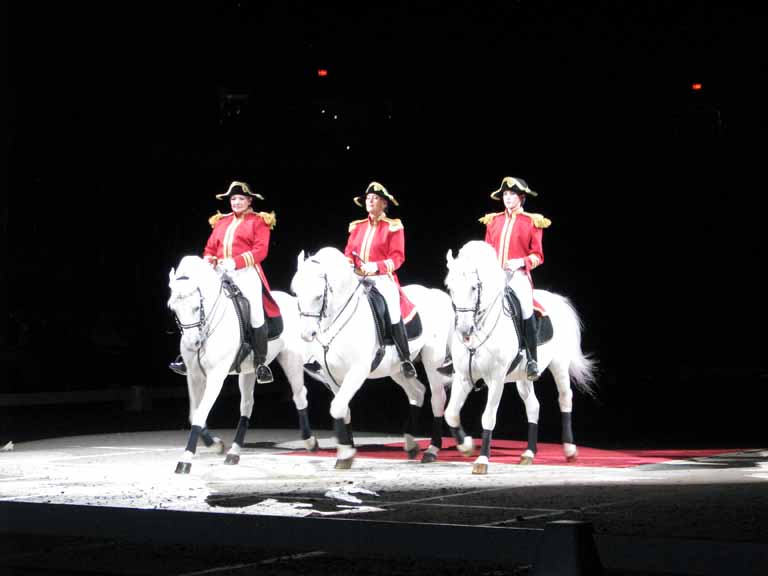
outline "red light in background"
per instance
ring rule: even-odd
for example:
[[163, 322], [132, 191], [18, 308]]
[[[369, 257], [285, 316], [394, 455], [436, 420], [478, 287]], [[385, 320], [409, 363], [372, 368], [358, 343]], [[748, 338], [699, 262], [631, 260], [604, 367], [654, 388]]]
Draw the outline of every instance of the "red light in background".
[[691, 85], [691, 89], [694, 91], [700, 91], [702, 88], [702, 84], [700, 83], [692, 83]]
[[328, 74], [328, 70], [323, 68], [317, 70], [317, 75], [320, 77], [326, 77]]

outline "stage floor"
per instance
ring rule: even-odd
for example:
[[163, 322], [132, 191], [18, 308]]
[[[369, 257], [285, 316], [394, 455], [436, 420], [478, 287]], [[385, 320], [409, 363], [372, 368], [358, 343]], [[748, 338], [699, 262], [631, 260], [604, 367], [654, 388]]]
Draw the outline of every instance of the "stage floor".
[[[351, 470], [334, 470], [334, 440], [331, 431], [318, 431], [322, 451], [306, 454], [295, 430], [251, 429], [238, 466], [223, 465], [223, 456], [201, 446], [188, 476], [173, 473], [189, 432], [185, 430], [76, 436], [20, 443], [0, 454], [0, 504], [5, 512], [0, 527], [7, 534], [16, 532], [11, 523], [21, 504], [45, 506], [45, 510], [121, 509], [285, 518], [339, 518], [419, 525], [541, 529], [554, 520], [589, 521], [606, 565], [611, 565], [611, 542], [701, 542], [703, 549], [721, 547], [720, 554], [737, 554], [752, 564], [768, 558], [768, 449], [668, 450], [600, 450], [582, 446], [580, 461], [566, 465], [559, 446], [541, 444], [536, 464], [524, 467], [515, 463], [523, 443], [497, 440], [487, 476], [472, 475], [470, 458], [460, 457], [452, 446], [444, 449], [438, 462], [427, 465], [404, 457], [398, 436], [359, 432], [354, 436], [360, 451]], [[212, 430], [229, 444], [233, 430]], [[747, 574], [751, 568], [731, 565], [730, 574]], [[40, 534], [54, 535], [58, 529], [41, 527]], [[33, 533], [33, 520], [18, 532]], [[686, 573], [715, 574], [705, 567]], [[26, 519], [33, 508], [25, 508]]]

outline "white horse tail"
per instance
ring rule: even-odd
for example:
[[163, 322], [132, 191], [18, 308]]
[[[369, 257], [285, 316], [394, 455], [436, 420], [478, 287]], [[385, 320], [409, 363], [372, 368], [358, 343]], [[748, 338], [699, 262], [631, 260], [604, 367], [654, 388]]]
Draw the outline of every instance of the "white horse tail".
[[591, 355], [585, 355], [582, 350], [581, 341], [583, 323], [577, 311], [572, 303], [567, 297], [544, 290], [535, 290], [535, 297], [544, 305], [552, 320], [558, 347], [569, 360], [568, 373], [577, 390], [594, 396], [598, 361]]

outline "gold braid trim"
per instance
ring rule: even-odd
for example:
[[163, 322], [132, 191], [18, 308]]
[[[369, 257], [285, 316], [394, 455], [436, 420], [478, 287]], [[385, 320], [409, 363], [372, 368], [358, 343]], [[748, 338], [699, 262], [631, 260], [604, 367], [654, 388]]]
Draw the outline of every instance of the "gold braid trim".
[[495, 212], [493, 213], [489, 213], [482, 217], [478, 219], [479, 222], [487, 226], [496, 216], [503, 213], [504, 212]]
[[274, 230], [276, 223], [276, 216], [273, 210], [272, 212], [268, 213], [264, 212], [259, 212], [258, 214], [270, 228], [270, 230]]
[[383, 217], [382, 220], [387, 222], [389, 225], [390, 231], [394, 232], [404, 228], [404, 227], [400, 219], [392, 219], [387, 217]]
[[220, 219], [224, 217], [229, 215], [230, 213], [226, 214], [222, 214], [217, 209], [217, 213], [211, 216], [208, 220], [208, 221], [210, 225], [213, 229]]
[[361, 224], [367, 221], [367, 219], [361, 219], [359, 220], [353, 221], [349, 224], [348, 231], [350, 233], [360, 224]]
[[551, 220], [547, 218], [540, 214], [534, 213], [529, 213], [523, 212], [523, 214], [531, 218], [534, 224], [538, 228], [547, 228], [552, 224]]

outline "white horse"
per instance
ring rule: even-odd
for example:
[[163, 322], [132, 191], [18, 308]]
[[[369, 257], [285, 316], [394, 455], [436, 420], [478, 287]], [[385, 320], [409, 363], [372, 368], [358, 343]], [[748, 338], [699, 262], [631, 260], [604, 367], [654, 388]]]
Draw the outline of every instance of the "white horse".
[[[233, 301], [227, 294], [219, 274], [201, 258], [196, 256], [184, 256], [176, 269], [171, 269], [169, 276], [170, 297], [167, 305], [173, 312], [182, 331], [180, 351], [186, 365], [189, 397], [191, 430], [185, 451], [176, 468], [176, 473], [189, 473], [199, 437], [208, 445], [214, 442], [222, 453], [224, 449], [220, 439], [211, 437], [206, 428], [206, 420], [221, 390], [226, 375], [238, 373], [231, 370], [241, 343], [238, 314]], [[267, 363], [277, 359], [291, 385], [294, 403], [298, 412], [301, 433], [306, 449], [316, 451], [319, 445], [309, 426], [307, 393], [303, 377], [308, 346], [299, 336], [299, 322], [295, 298], [283, 292], [271, 291], [281, 311], [283, 330], [279, 337], [270, 339], [268, 344]], [[254, 402], [253, 396], [255, 381], [253, 355], [249, 354], [240, 365], [239, 386], [241, 395], [240, 416], [233, 443], [226, 456], [225, 464], [238, 464]]]
[[[374, 316], [366, 296], [367, 284], [355, 272], [342, 252], [335, 248], [325, 247], [309, 258], [305, 258], [303, 250], [298, 257], [297, 271], [291, 283], [292, 292], [297, 296], [301, 321], [301, 337], [312, 345], [312, 355], [319, 363], [329, 380], [339, 386], [330, 407], [337, 439], [337, 469], [350, 469], [356, 452], [349, 428], [350, 419], [349, 404], [367, 378], [391, 377], [405, 391], [411, 407], [409, 423], [406, 429], [404, 450], [414, 459], [420, 450], [414, 438], [417, 417], [424, 402], [425, 386], [416, 378], [405, 378], [401, 372], [401, 362], [393, 344], [386, 346], [379, 363], [373, 366], [380, 348]], [[453, 317], [450, 299], [444, 291], [410, 284], [402, 289], [417, 309], [423, 329], [421, 335], [409, 341], [411, 359], [421, 361], [430, 384], [433, 419], [431, 444], [422, 456], [422, 462], [434, 462], [441, 447], [443, 414], [450, 377], [438, 371], [449, 356], [449, 344], [453, 329]]]
[[[454, 375], [451, 396], [444, 416], [461, 453], [470, 457], [474, 451], [471, 436], [466, 436], [461, 426], [460, 411], [476, 381], [483, 379], [488, 389], [486, 406], [482, 415], [482, 445], [480, 454], [473, 465], [473, 474], [487, 474], [492, 432], [495, 428], [497, 411], [506, 382], [516, 382], [518, 392], [525, 405], [528, 422], [528, 446], [521, 456], [520, 464], [532, 464], [536, 451], [539, 405], [532, 382], [526, 379], [525, 360], [519, 356], [520, 342], [508, 305], [505, 300], [506, 272], [499, 266], [494, 248], [484, 241], [470, 241], [462, 247], [455, 260], [450, 249], [446, 255], [448, 271], [445, 281], [455, 309], [456, 332], [452, 342]], [[554, 378], [558, 390], [561, 418], [563, 450], [568, 462], [576, 459], [578, 451], [574, 443], [571, 425], [572, 401], [571, 379], [580, 391], [592, 394], [596, 363], [581, 352], [581, 320], [567, 298], [545, 290], [534, 290], [534, 297], [545, 309], [552, 323], [552, 339], [538, 346], [538, 361], [541, 372], [548, 368]]]

